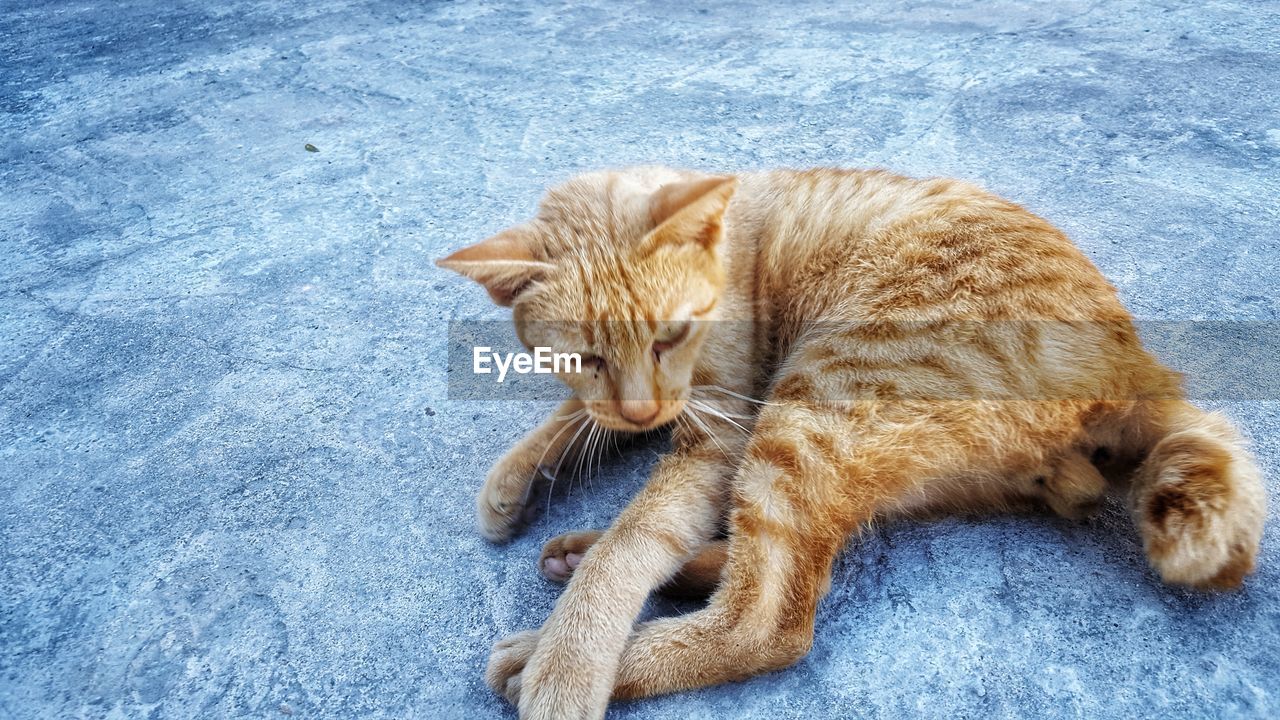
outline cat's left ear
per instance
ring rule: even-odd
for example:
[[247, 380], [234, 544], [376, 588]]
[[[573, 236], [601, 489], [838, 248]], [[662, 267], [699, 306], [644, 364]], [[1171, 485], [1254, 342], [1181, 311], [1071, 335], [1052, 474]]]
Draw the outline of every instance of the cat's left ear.
[[696, 243], [709, 250], [714, 250], [722, 234], [722, 219], [729, 202], [738, 185], [737, 178], [730, 176], [715, 176], [698, 180], [662, 185], [649, 199], [649, 212], [654, 228], [643, 243], [642, 251], [650, 252], [661, 246]]
[[522, 227], [514, 227], [474, 245], [464, 248], [436, 261], [437, 266], [457, 272], [483, 285], [496, 304], [510, 306], [518, 294], [531, 283], [541, 278], [555, 266], [539, 260], [533, 254], [531, 231]]

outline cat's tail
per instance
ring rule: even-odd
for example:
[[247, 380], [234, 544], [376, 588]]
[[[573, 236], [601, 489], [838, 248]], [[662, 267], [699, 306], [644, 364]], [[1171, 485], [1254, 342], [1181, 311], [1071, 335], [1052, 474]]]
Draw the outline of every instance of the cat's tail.
[[1154, 443], [1133, 477], [1129, 502], [1149, 560], [1165, 582], [1209, 589], [1237, 588], [1254, 566], [1266, 511], [1261, 474], [1239, 433], [1222, 414], [1205, 412], [1183, 401], [1161, 402], [1150, 426]]

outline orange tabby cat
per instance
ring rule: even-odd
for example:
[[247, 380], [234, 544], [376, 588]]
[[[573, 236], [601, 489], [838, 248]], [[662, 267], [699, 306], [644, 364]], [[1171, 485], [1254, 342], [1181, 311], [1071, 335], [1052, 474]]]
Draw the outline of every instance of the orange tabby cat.
[[[960, 181], [914, 180], [879, 171], [811, 170], [712, 176], [655, 167], [582, 175], [548, 192], [536, 218], [438, 262], [483, 284], [496, 302], [511, 307], [523, 343], [584, 354], [586, 371], [562, 376], [574, 396], [495, 465], [478, 496], [479, 526], [493, 540], [509, 537], [542, 458], [562, 455], [586, 427], [636, 433], [676, 421], [673, 451], [661, 460], [648, 483], [607, 532], [568, 534], [549, 543], [540, 562], [545, 573], [570, 582], [544, 627], [505, 638], [494, 647], [486, 679], [528, 718], [599, 718], [610, 698], [634, 698], [738, 679], [795, 663], [812, 646], [816, 608], [828, 585], [833, 559], [851, 535], [873, 520], [940, 512], [1004, 509], [1040, 502], [1067, 516], [1087, 512], [1109, 487], [1124, 488], [1148, 558], [1164, 581], [1202, 588], [1233, 589], [1252, 569], [1265, 512], [1260, 476], [1232, 425], [1185, 402], [1178, 377], [1144, 351], [1112, 287], [1063, 234], [1025, 209]], [[715, 591], [704, 610], [634, 625], [650, 592], [670, 581], [687, 590]], [[727, 516], [728, 539], [713, 539]]]

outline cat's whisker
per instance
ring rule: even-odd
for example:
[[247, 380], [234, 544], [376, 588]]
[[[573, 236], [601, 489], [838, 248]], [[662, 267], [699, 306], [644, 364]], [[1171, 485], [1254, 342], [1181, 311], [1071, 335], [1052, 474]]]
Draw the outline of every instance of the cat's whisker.
[[686, 419], [683, 412], [675, 417], [675, 420], [677, 427], [687, 433], [692, 432], [689, 426], [687, 418]]
[[733, 424], [742, 429], [742, 433], [750, 431], [732, 419], [734, 418], [741, 418], [745, 420], [756, 420], [744, 415], [737, 415], [724, 411], [713, 405], [700, 400], [691, 400], [692, 404], [700, 410], [716, 416]]
[[575, 477], [580, 488], [586, 485], [586, 478], [590, 477], [592, 470], [592, 458], [597, 436], [599, 432], [599, 425], [595, 423], [587, 435], [584, 444], [583, 456], [581, 469], [577, 473]]
[[588, 444], [595, 431], [594, 425], [588, 423], [586, 433], [582, 440], [582, 443], [576, 452], [573, 470], [569, 478], [570, 482], [569, 490], [571, 494], [573, 480], [581, 476], [581, 468]]
[[[594, 473], [599, 472], [600, 463], [599, 450], [602, 444], [605, 429], [596, 422], [594, 427], [588, 438], [587, 456], [584, 476], [579, 478], [580, 485], [585, 481], [590, 483]], [[593, 470], [593, 463], [596, 468]]]
[[689, 433], [697, 433], [697, 428], [691, 419], [686, 414], [682, 414], [677, 418], [680, 420], [685, 431]]
[[[534, 471], [535, 475], [542, 471], [543, 464], [542, 464], [551, 448], [555, 446], [561, 435], [575, 425], [573, 418], [582, 416], [586, 411], [581, 409], [578, 413], [574, 413], [567, 417], [570, 419], [555, 433], [540, 457], [538, 461], [534, 466]], [[568, 451], [568, 446], [562, 448], [557, 462], [562, 462], [564, 455]], [[527, 491], [525, 501], [527, 504], [529, 492]], [[530, 485], [530, 493], [532, 486], [532, 482]]]
[[704, 430], [726, 458], [732, 457], [728, 447], [722, 443], [717, 435], [705, 420], [699, 416], [695, 415], [695, 417]]
[[691, 427], [705, 435], [718, 442], [714, 436], [710, 431], [699, 419], [692, 407], [687, 406], [685, 411], [690, 422]]
[[729, 423], [740, 430], [745, 434], [750, 435], [751, 431], [731, 418], [731, 417], [715, 408], [692, 400], [690, 402], [698, 409], [721, 419]]
[[746, 415], [728, 412], [711, 404], [709, 400], [704, 398], [691, 398], [688, 400], [692, 402], [697, 402], [700, 408], [706, 410], [712, 410], [725, 417], [754, 421], [757, 418], [753, 415]]
[[690, 418], [694, 421], [705, 435], [719, 448], [726, 458], [731, 457], [731, 455], [726, 447], [722, 444], [717, 436], [705, 422], [696, 412], [692, 406], [686, 405], [686, 409]]
[[579, 478], [579, 485], [590, 483], [594, 473], [599, 472], [600, 462], [599, 452], [605, 433], [605, 428], [597, 423], [592, 423], [595, 425], [588, 437], [586, 451], [586, 457], [583, 474]]
[[[599, 474], [601, 470], [606, 450], [606, 441], [613, 438], [613, 432], [602, 426], [596, 443], [597, 451], [594, 475]], [[587, 480], [589, 486], [593, 488], [592, 480], [593, 474], [589, 474]]]
[[744, 395], [727, 389], [717, 385], [697, 385], [690, 388], [700, 390], [710, 390], [720, 392], [745, 401], [765, 406], [777, 406], [779, 403], [761, 400]]
[[554, 419], [565, 421], [570, 421], [578, 418], [586, 414], [587, 410], [585, 408], [581, 408], [576, 411], [567, 415], [558, 416]]
[[597, 423], [591, 421], [589, 430], [583, 441], [582, 447], [575, 462], [574, 473], [571, 479], [569, 488], [571, 497], [572, 485], [572, 480], [577, 479], [580, 483], [583, 477], [582, 472], [585, 461], [588, 472], [590, 467], [589, 455], [593, 440], [599, 427]]
[[567, 444], [558, 461], [550, 482], [548, 490], [547, 507], [547, 513], [549, 511], [553, 490], [566, 456], [576, 443], [585, 428], [590, 424], [594, 424], [594, 420], [588, 415], [577, 423], [577, 430]]
[[[557, 459], [556, 468], [549, 474], [548, 492], [545, 513], [548, 516], [555, 485], [558, 479], [560, 469], [564, 462], [567, 455], [571, 450], [587, 421], [586, 417], [573, 424], [577, 429], [574, 434], [561, 450]], [[543, 476], [548, 476], [545, 472]], [[569, 426], [570, 425], [566, 425], [566, 430]]]

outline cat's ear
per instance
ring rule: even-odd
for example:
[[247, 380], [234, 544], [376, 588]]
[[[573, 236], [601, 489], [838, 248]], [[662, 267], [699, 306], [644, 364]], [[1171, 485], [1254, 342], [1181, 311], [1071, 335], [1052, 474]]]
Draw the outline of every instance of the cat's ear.
[[655, 228], [644, 242], [643, 251], [650, 252], [660, 246], [696, 243], [710, 250], [718, 243], [722, 233], [722, 217], [738, 184], [737, 178], [729, 176], [714, 176], [709, 178], [663, 185], [649, 199], [649, 214]]
[[502, 232], [481, 242], [462, 249], [436, 261], [437, 266], [457, 272], [483, 285], [496, 304], [510, 306], [518, 294], [531, 283], [543, 277], [554, 267], [550, 264], [539, 260], [533, 255], [530, 231], [519, 226]]

